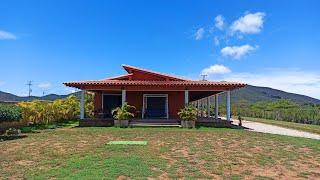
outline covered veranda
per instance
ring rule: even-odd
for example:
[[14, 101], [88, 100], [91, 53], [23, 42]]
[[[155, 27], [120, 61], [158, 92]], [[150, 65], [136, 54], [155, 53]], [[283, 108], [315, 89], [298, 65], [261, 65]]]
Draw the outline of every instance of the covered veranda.
[[[218, 122], [222, 122], [227, 124], [231, 124], [231, 106], [230, 95], [231, 91], [246, 86], [246, 84], [237, 82], [197, 80], [190, 80], [149, 70], [127, 65], [122, 65], [127, 74], [115, 77], [108, 78], [100, 80], [80, 81], [66, 82], [65, 86], [73, 87], [81, 90], [80, 125], [90, 125], [97, 126], [106, 124], [109, 125], [112, 120], [112, 109], [127, 103], [135, 107], [134, 118], [129, 120], [132, 123], [136, 122], [155, 123], [180, 123], [178, 112], [185, 106], [189, 104], [196, 106], [201, 112], [196, 123], [201, 124], [208, 124]], [[86, 91], [94, 93], [94, 118], [85, 118], [84, 96]], [[219, 113], [219, 103], [218, 98], [222, 93], [226, 93], [226, 118], [220, 118]], [[215, 98], [214, 103], [211, 104], [211, 98]], [[214, 112], [211, 112], [211, 106], [214, 106]]]
[[[231, 90], [223, 91], [197, 91], [183, 90], [184, 98], [184, 104], [187, 105], [189, 104], [195, 107], [199, 110], [198, 118], [195, 124], [205, 126], [226, 127], [231, 126]], [[102, 113], [98, 111], [94, 112], [94, 117], [85, 117], [85, 104], [84, 106], [85, 100], [84, 96], [88, 90], [82, 90], [80, 100], [80, 123], [84, 126], [113, 126], [113, 118], [108, 117], [108, 118], [103, 117]], [[169, 117], [165, 119], [151, 118], [146, 118], [138, 116], [131, 120], [131, 124], [139, 124], [143, 123], [150, 124], [180, 124], [180, 120], [177, 118], [171, 118]], [[225, 94], [225, 114], [219, 114], [219, 96], [223, 96], [221, 95]], [[123, 89], [118, 91], [117, 90], [118, 94], [121, 98], [121, 106], [127, 101], [127, 95], [128, 91]], [[88, 91], [95, 94], [102, 91]]]

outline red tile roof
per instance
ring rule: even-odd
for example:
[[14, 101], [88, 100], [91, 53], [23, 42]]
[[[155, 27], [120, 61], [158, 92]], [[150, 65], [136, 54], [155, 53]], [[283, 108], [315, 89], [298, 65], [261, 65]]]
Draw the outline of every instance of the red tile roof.
[[[64, 83], [66, 86], [80, 88], [84, 88], [84, 86], [94, 86], [98, 85], [111, 86], [141, 86], [145, 87], [145, 86], [168, 87], [177, 87], [186, 86], [191, 87], [189, 86], [200, 87], [230, 87], [231, 89], [240, 88], [247, 85], [243, 83], [234, 82], [220, 81], [201, 81], [189, 80], [181, 78], [176, 77], [171, 75], [164, 74], [127, 65], [123, 65], [123, 67], [128, 73], [128, 74], [101, 80], [77, 81]], [[166, 80], [149, 80], [151, 79], [146, 80], [142, 79], [136, 80], [129, 78], [137, 71], [141, 73], [151, 74], [157, 77], [161, 77]]]
[[246, 85], [247, 84], [235, 82], [219, 81], [196, 81], [192, 80], [184, 81], [151, 81], [123, 80], [96, 80], [98, 81], [93, 80], [91, 81], [83, 81], [69, 82], [63, 83], [68, 86], [87, 85], [126, 85], [131, 86], [129, 85], [154, 86], [184, 86], [188, 85], [193, 86], [237, 86], [242, 87]]
[[139, 68], [134, 66], [123, 64], [122, 67], [129, 73], [131, 73], [132, 69], [134, 71], [138, 71], [146, 73], [153, 74], [159, 76], [176, 80], [186, 81], [188, 79], [186, 79], [172, 75], [167, 74], [154, 71], [149, 70], [147, 69]]

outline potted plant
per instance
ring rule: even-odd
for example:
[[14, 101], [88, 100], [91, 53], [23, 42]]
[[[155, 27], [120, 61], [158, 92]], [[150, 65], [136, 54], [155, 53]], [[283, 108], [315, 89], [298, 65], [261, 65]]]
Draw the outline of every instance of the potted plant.
[[195, 128], [195, 122], [197, 118], [198, 114], [198, 109], [192, 106], [188, 105], [183, 108], [182, 108], [178, 114], [181, 120], [181, 124], [183, 128]]
[[134, 116], [135, 115], [131, 112], [130, 111], [134, 109], [135, 109], [135, 107], [127, 104], [128, 103], [124, 103], [121, 107], [118, 107], [113, 110], [112, 111], [113, 116], [115, 120], [114, 121], [115, 126], [121, 126], [119, 127], [124, 128], [129, 126], [129, 119], [133, 118]]

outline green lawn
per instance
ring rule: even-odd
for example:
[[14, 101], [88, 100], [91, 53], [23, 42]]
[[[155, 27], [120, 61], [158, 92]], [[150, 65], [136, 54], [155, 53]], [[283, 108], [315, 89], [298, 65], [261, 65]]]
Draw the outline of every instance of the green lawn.
[[[203, 128], [190, 130], [175, 128], [134, 128], [122, 129], [98, 127], [94, 128], [65, 128], [50, 130], [44, 130], [39, 133], [30, 133], [26, 138], [10, 141], [0, 142], [0, 179], [104, 179], [127, 178], [138, 179], [155, 178], [174, 179], [186, 177], [192, 179], [197, 178], [201, 179], [212, 178], [239, 179], [247, 178], [256, 179], [278, 179], [307, 178], [316, 179], [320, 177], [320, 141], [307, 139], [258, 133], [236, 129]], [[106, 145], [110, 141], [148, 141], [147, 145]]]
[[275, 125], [279, 126], [293, 129], [300, 130], [313, 133], [320, 134], [320, 125], [303, 124], [299, 123], [290, 122], [284, 121], [271, 120], [267, 119], [254, 118], [248, 117], [244, 117], [244, 120], [252, 121], [256, 122], [260, 122], [268, 124]]

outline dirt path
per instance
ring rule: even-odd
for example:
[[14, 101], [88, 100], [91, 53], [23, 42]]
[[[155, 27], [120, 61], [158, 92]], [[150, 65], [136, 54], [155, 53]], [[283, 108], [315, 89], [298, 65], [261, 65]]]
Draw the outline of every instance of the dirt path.
[[[243, 121], [242, 123], [244, 127], [249, 128], [250, 131], [254, 131], [258, 132], [283, 135], [298, 137], [302, 137], [307, 138], [316, 139], [320, 140], [320, 135], [315, 134], [298, 130], [291, 129], [277, 126], [273, 125], [266, 124], [257, 122], [247, 121]], [[233, 124], [238, 125], [238, 120], [234, 119], [233, 120]]]

